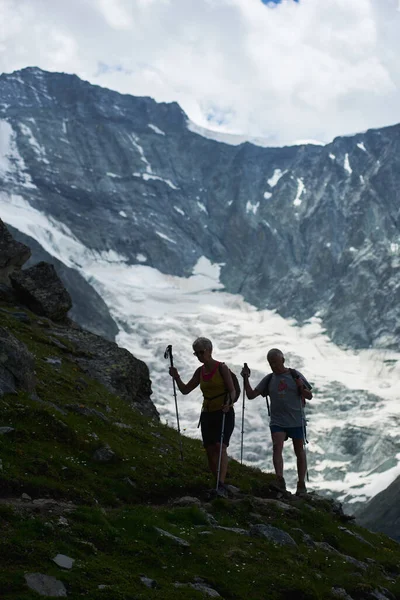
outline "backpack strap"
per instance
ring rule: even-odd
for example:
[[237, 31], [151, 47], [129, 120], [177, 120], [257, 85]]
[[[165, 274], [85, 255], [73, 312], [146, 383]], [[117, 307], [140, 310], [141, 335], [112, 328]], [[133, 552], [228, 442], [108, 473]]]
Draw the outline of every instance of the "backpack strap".
[[268, 416], [271, 416], [269, 400], [268, 398], [269, 392], [269, 385], [271, 381], [273, 373], [269, 373], [271, 374], [267, 375], [265, 390], [266, 391], [265, 395], [268, 413]]

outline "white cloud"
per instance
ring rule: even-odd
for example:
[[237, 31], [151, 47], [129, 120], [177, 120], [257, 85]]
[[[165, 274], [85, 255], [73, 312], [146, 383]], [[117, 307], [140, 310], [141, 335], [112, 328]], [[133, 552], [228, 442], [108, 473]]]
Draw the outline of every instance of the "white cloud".
[[266, 138], [273, 144], [306, 138], [328, 141], [337, 135], [400, 122], [400, 64], [397, 58], [400, 52], [400, 16], [398, 0], [302, 0], [298, 3], [288, 0], [271, 9], [259, 0], [100, 0], [52, 0], [51, 7], [43, 0], [0, 0], [0, 19], [8, 25], [0, 31], [0, 70], [9, 72], [32, 64], [45, 69], [75, 73], [91, 82], [126, 93], [151, 96], [160, 101], [178, 101], [193, 121], [202, 127]]

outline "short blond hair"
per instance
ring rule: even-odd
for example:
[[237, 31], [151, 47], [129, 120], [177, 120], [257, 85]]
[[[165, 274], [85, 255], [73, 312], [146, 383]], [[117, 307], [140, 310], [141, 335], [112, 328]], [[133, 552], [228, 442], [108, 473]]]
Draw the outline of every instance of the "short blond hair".
[[212, 341], [207, 338], [203, 337], [199, 337], [193, 342], [192, 346], [193, 350], [200, 349], [209, 350], [211, 353], [213, 349]]

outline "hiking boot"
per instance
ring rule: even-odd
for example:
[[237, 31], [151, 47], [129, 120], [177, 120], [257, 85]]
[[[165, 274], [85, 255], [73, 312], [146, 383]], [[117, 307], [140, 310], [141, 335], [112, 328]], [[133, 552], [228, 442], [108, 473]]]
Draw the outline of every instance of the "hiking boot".
[[284, 477], [280, 476], [276, 476], [276, 480], [272, 485], [273, 487], [279, 491], [284, 492], [286, 492], [286, 485]]
[[296, 496], [303, 496], [308, 493], [307, 492], [306, 486], [304, 482], [297, 482]]
[[218, 487], [216, 491], [217, 496], [225, 498], [229, 497], [228, 496], [228, 490], [224, 483], [220, 482], [219, 481]]

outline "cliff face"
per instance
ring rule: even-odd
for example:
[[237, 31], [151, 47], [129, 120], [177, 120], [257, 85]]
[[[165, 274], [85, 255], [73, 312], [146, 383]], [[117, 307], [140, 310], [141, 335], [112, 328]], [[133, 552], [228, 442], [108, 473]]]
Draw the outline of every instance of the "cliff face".
[[222, 264], [221, 279], [228, 291], [240, 293], [258, 307], [274, 308], [284, 316], [304, 320], [318, 312], [333, 340], [355, 347], [397, 348], [400, 334], [399, 217], [400, 161], [400, 126], [396, 126], [338, 139], [323, 147], [309, 145], [286, 148], [262, 148], [246, 143], [236, 147], [203, 138], [188, 129], [186, 116], [177, 104], [158, 104], [151, 99], [126, 96], [91, 85], [74, 76], [44, 72], [33, 67], [0, 78], [1, 185], [3, 199], [17, 194], [45, 214], [63, 223], [86, 247], [101, 253], [116, 252], [130, 263], [142, 262], [169, 274], [188, 275], [201, 255]]
[[400, 477], [397, 477], [387, 488], [372, 498], [368, 504], [360, 509], [357, 513], [357, 521], [362, 525], [374, 531], [380, 531], [400, 542]]

